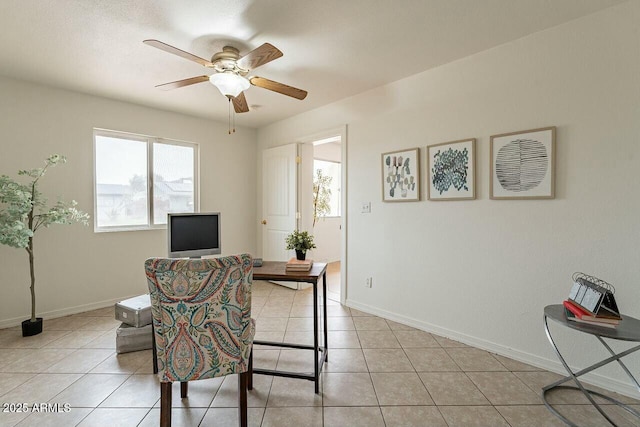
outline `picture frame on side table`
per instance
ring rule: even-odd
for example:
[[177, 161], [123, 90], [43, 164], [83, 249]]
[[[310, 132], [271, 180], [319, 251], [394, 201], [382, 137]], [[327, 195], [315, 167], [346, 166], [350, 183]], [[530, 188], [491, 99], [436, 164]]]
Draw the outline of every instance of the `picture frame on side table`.
[[428, 185], [428, 200], [436, 201], [455, 200], [472, 200], [476, 198], [475, 179], [475, 138], [459, 140], [427, 146]]
[[405, 150], [383, 153], [381, 156], [382, 178], [382, 198], [383, 202], [407, 202], [420, 200], [420, 170], [419, 161], [420, 159], [419, 148], [415, 148]]
[[555, 126], [508, 133], [491, 136], [490, 145], [490, 198], [495, 200], [506, 199], [555, 199]]

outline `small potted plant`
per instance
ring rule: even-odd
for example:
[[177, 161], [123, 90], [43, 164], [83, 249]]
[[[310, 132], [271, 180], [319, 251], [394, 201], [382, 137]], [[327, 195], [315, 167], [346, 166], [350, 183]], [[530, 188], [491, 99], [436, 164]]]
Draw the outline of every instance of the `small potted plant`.
[[296, 230], [290, 234], [286, 238], [286, 249], [296, 251], [296, 258], [299, 260], [305, 260], [307, 250], [312, 249], [317, 247], [313, 242], [314, 237], [306, 231], [300, 231]]
[[35, 274], [34, 265], [34, 236], [36, 231], [42, 227], [48, 227], [53, 224], [71, 224], [79, 221], [87, 226], [89, 215], [75, 208], [77, 204], [74, 200], [70, 202], [58, 201], [55, 205], [48, 207], [45, 199], [38, 189], [38, 182], [45, 173], [49, 167], [66, 162], [66, 157], [58, 155], [53, 155], [45, 159], [45, 167], [19, 171], [17, 175], [26, 176], [32, 179], [28, 183], [22, 184], [5, 175], [0, 176], [0, 243], [12, 247], [25, 249], [28, 254], [30, 271], [31, 313], [31, 318], [22, 322], [22, 330], [23, 336], [30, 336], [39, 334], [42, 330], [42, 318], [36, 318]]

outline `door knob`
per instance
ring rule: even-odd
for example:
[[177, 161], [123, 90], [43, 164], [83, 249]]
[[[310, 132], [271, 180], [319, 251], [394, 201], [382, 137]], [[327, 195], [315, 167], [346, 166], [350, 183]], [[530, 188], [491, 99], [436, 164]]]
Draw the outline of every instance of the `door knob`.
[[266, 225], [267, 224], [267, 220], [265, 219], [264, 218], [261, 222], [262, 225]]

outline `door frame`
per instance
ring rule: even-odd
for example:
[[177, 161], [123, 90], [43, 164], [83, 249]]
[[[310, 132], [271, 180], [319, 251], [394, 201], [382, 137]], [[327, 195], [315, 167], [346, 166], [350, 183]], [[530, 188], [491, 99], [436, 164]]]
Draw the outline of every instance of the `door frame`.
[[296, 143], [309, 144], [322, 139], [333, 137], [340, 136], [341, 140], [341, 200], [342, 210], [341, 214], [342, 218], [341, 231], [340, 278], [341, 282], [340, 293], [340, 304], [346, 305], [348, 283], [347, 282], [347, 277], [348, 221], [348, 208], [347, 195], [348, 191], [347, 168], [347, 163], [348, 125], [344, 125], [308, 135], [296, 139]]

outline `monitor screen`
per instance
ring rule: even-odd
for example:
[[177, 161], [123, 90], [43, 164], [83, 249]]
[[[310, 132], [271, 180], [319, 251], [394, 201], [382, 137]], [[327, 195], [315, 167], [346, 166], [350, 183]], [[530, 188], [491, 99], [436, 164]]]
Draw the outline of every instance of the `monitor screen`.
[[190, 213], [168, 214], [168, 249], [169, 257], [188, 257], [197, 258], [206, 255], [215, 255], [221, 253], [220, 225], [220, 213]]

